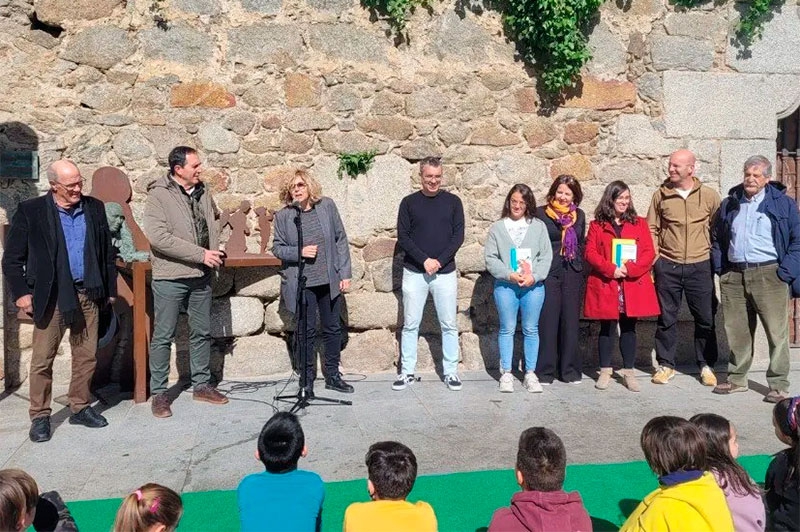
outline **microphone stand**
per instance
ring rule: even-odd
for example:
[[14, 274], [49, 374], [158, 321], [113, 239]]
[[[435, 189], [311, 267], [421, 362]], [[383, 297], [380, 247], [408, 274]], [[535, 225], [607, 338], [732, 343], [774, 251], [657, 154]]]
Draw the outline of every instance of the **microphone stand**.
[[[298, 281], [296, 297], [296, 326], [293, 350], [293, 357], [297, 364], [299, 372], [299, 384], [300, 388], [297, 394], [278, 395], [273, 398], [277, 401], [295, 401], [289, 411], [293, 413], [302, 410], [316, 402], [338, 405], [352, 405], [351, 401], [309, 395], [309, 390], [313, 385], [313, 381], [308, 384], [307, 365], [315, 363], [313, 351], [309, 352], [306, 348], [308, 341], [306, 326], [308, 317], [305, 291], [306, 279], [304, 274], [305, 260], [302, 256], [303, 242], [303, 237], [300, 205], [295, 203], [290, 206], [296, 210], [296, 215], [294, 219], [298, 235], [297, 246], [299, 262], [298, 267]], [[312, 319], [316, 319], [315, 315]]]

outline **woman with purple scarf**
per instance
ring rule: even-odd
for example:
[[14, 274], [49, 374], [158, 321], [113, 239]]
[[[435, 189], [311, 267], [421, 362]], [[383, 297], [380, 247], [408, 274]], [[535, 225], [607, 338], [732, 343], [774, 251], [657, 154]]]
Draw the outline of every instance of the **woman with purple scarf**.
[[536, 215], [545, 225], [552, 245], [553, 257], [549, 273], [545, 281], [545, 298], [539, 322], [540, 346], [536, 373], [541, 384], [550, 384], [557, 378], [568, 383], [579, 384], [582, 378], [581, 369], [582, 364], [578, 353], [579, 323], [584, 284], [583, 262], [586, 222], [584, 213], [578, 206], [582, 199], [581, 187], [576, 178], [570, 175], [560, 175], [553, 182], [548, 192], [545, 205], [537, 208]]

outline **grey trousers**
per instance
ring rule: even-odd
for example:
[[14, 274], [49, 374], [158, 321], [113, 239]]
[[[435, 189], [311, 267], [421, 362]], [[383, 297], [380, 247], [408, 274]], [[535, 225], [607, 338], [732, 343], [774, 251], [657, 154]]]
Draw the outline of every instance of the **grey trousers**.
[[185, 306], [189, 319], [190, 361], [191, 379], [193, 387], [210, 381], [210, 368], [211, 326], [210, 321], [212, 294], [210, 274], [199, 278], [168, 280], [152, 280], [154, 316], [154, 327], [149, 356], [149, 365], [151, 374], [150, 389], [152, 395], [165, 392], [168, 384], [171, 345], [174, 338], [180, 310]]
[[726, 272], [720, 278], [721, 300], [726, 333], [730, 347], [730, 360], [728, 369], [729, 381], [739, 386], [748, 386], [747, 374], [753, 360], [754, 340], [757, 317], [761, 320], [768, 342], [770, 360], [766, 377], [770, 389], [785, 392], [789, 389], [788, 375], [790, 368], [789, 335], [789, 286], [777, 277], [777, 265], [750, 268], [742, 272]]

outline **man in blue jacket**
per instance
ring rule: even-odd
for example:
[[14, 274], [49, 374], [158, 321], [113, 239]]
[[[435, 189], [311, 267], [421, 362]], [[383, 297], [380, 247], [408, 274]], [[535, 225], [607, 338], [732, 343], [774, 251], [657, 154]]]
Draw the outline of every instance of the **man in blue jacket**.
[[770, 362], [766, 377], [770, 390], [764, 401], [776, 403], [788, 396], [790, 363], [788, 334], [789, 298], [800, 296], [800, 218], [796, 202], [785, 194], [785, 188], [781, 183], [771, 182], [772, 166], [767, 158], [757, 155], [745, 160], [743, 183], [732, 188], [720, 208], [712, 231], [712, 262], [720, 280], [721, 300], [727, 337], [731, 350], [728, 373], [728, 381], [717, 386], [713, 393], [727, 394], [749, 390], [747, 372], [752, 362], [756, 317], [760, 318], [768, 339]]

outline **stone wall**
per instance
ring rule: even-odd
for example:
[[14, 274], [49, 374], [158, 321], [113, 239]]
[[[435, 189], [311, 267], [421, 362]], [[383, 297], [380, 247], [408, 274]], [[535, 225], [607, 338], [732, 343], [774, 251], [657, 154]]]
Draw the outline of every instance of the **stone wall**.
[[[109, 165], [124, 169], [134, 185], [134, 212], [140, 214], [147, 183], [165, 171], [166, 155], [173, 146], [186, 143], [202, 150], [206, 178], [222, 208], [236, 207], [245, 198], [256, 206], [279, 207], [277, 185], [289, 167], [309, 167], [339, 206], [350, 238], [354, 272], [352, 293], [346, 297], [349, 341], [342, 360], [346, 370], [389, 371], [397, 354], [396, 331], [402, 311], [398, 288], [400, 267], [394, 251], [396, 209], [401, 198], [418, 187], [415, 162], [430, 153], [444, 156], [446, 185], [463, 199], [467, 217], [466, 242], [456, 258], [459, 268], [459, 326], [465, 368], [496, 366], [496, 316], [482, 256], [485, 235], [510, 185], [522, 181], [532, 186], [540, 200], [554, 175], [571, 172], [583, 182], [586, 213], [591, 213], [606, 183], [618, 178], [631, 184], [634, 201], [643, 214], [656, 185], [665, 177], [665, 157], [674, 149], [687, 146], [699, 156], [698, 172], [704, 181], [723, 190], [738, 182], [742, 160], [757, 152], [774, 159], [777, 120], [800, 105], [800, 21], [795, 1], [787, 2], [767, 25], [763, 38], [746, 54], [730, 44], [737, 15], [733, 2], [680, 12], [666, 0], [608, 0], [589, 40], [595, 55], [578, 88], [552, 114], [542, 110], [534, 71], [519, 62], [495, 11], [457, 13], [452, 2], [434, 3], [430, 12], [420, 9], [409, 23], [410, 42], [395, 47], [385, 22], [372, 20], [356, 0], [164, 0], [168, 30], [158, 28], [151, 17], [152, 0], [0, 0], [0, 149], [37, 149], [43, 166], [63, 156], [74, 159], [88, 179], [98, 167]], [[216, 366], [230, 377], [285, 370], [288, 364], [281, 333], [289, 327], [277, 307], [278, 279], [273, 270], [223, 272], [215, 289], [214, 318], [216, 337], [237, 339], [222, 342]], [[371, 149], [378, 153], [373, 170], [355, 179], [338, 179], [336, 153]], [[4, 183], [0, 191], [0, 222], [7, 222], [19, 201], [46, 190], [44, 175], [37, 184]], [[439, 349], [435, 319], [429, 308], [420, 340], [420, 364], [432, 367]], [[596, 364], [589, 326], [582, 330], [588, 366]], [[649, 358], [651, 335], [642, 334], [642, 361]], [[19, 348], [30, 344], [23, 324]]]

